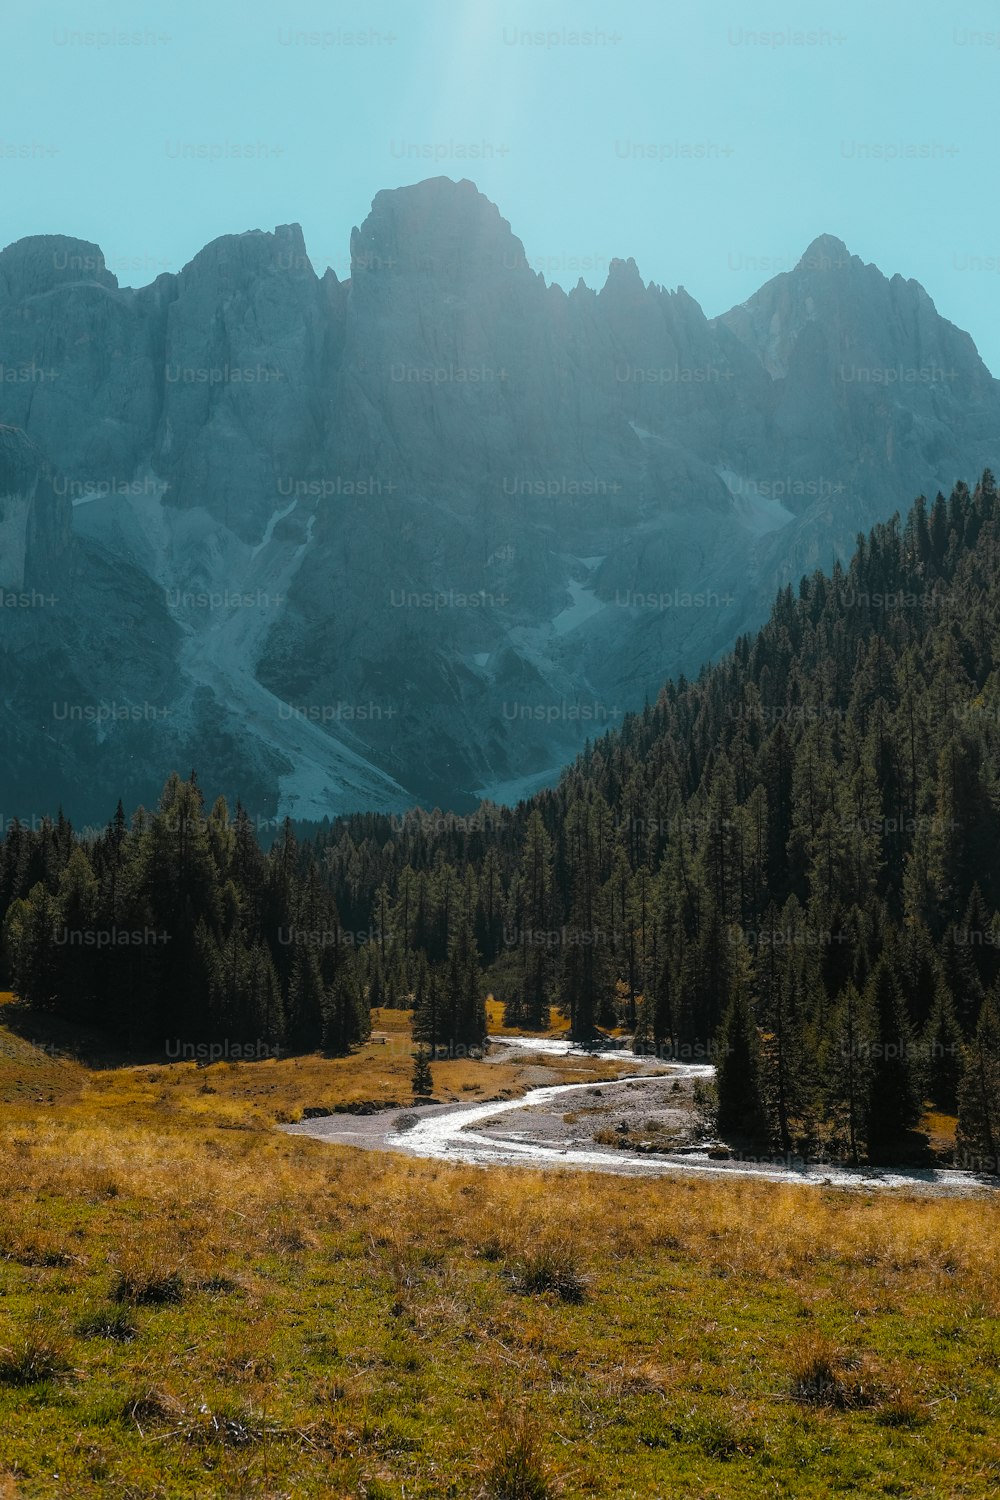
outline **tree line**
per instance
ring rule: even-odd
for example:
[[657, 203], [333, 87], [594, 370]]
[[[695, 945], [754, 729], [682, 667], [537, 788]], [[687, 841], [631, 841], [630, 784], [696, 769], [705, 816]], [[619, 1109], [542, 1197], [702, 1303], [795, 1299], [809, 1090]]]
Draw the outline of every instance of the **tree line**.
[[[997, 784], [1000, 725], [1000, 501], [989, 471], [972, 491], [962, 484], [859, 537], [853, 560], [780, 591], [768, 622], [695, 680], [666, 683], [657, 700], [587, 748], [555, 787], [510, 810], [486, 804], [469, 817], [416, 809], [401, 818], [369, 813], [336, 820], [298, 841], [289, 823], [264, 852], [243, 809], [204, 808], [196, 780], [171, 777], [155, 812], [117, 813], [101, 837], [80, 842], [62, 817], [33, 831], [12, 825], [0, 845], [0, 910], [10, 982], [26, 1001], [103, 1024], [123, 1034], [265, 1039], [277, 1046], [345, 1050], [365, 1036], [373, 1006], [410, 1008], [415, 1036], [432, 1057], [483, 1046], [487, 992], [501, 999], [509, 1023], [538, 1030], [558, 1007], [581, 1042], [612, 1026], [626, 1029], [638, 1050], [717, 1062], [719, 1132], [764, 1148], [874, 1160], [898, 1153], [928, 1105], [960, 1114], [959, 1154], [986, 1167], [1000, 1157], [1000, 789]], [[143, 932], [144, 942], [71, 943], [68, 934]]]

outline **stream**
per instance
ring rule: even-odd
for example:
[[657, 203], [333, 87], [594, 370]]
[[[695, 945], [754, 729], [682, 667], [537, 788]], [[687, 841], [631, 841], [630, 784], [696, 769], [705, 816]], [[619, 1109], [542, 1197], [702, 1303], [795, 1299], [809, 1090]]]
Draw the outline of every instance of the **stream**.
[[[780, 1184], [859, 1190], [908, 1190], [939, 1196], [997, 1190], [997, 1181], [966, 1171], [945, 1167], [852, 1167], [778, 1157], [753, 1159], [721, 1157], [707, 1143], [647, 1154], [569, 1141], [565, 1144], [542, 1143], [516, 1130], [518, 1114], [578, 1096], [584, 1108], [589, 1097], [609, 1089], [622, 1091], [676, 1080], [711, 1079], [715, 1069], [709, 1064], [666, 1063], [659, 1059], [632, 1055], [628, 1050], [586, 1051], [556, 1038], [492, 1037], [492, 1046], [498, 1051], [553, 1056], [628, 1060], [642, 1071], [604, 1082], [583, 1082], [535, 1087], [521, 1097], [470, 1104], [430, 1105], [402, 1112], [397, 1108], [360, 1119], [340, 1114], [281, 1127], [289, 1133], [310, 1135], [332, 1142], [402, 1152], [420, 1157], [474, 1166], [520, 1166], [608, 1172], [615, 1175], [646, 1177], [686, 1175], [701, 1177], [758, 1178]], [[485, 1134], [480, 1127], [503, 1116], [509, 1117], [511, 1130], [501, 1135]], [[401, 1114], [413, 1122], [400, 1127]]]

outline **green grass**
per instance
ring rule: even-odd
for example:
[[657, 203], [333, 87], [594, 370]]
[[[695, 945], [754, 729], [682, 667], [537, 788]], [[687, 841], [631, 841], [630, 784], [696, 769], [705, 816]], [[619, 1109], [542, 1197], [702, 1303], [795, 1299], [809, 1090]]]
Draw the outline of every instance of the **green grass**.
[[[388, 1500], [572, 1500], [576, 1497], [827, 1500], [827, 1496], [984, 1497], [1000, 1493], [1000, 1295], [994, 1270], [1000, 1217], [995, 1200], [934, 1201], [730, 1183], [469, 1169], [331, 1147], [261, 1125], [262, 1078], [273, 1088], [273, 1065], [220, 1066], [187, 1083], [181, 1065], [85, 1077], [57, 1111], [12, 1100], [0, 1110], [0, 1497], [310, 1497]], [[221, 1120], [194, 1107], [210, 1074], [225, 1106]], [[346, 1071], [317, 1059], [302, 1064], [334, 1084]]]

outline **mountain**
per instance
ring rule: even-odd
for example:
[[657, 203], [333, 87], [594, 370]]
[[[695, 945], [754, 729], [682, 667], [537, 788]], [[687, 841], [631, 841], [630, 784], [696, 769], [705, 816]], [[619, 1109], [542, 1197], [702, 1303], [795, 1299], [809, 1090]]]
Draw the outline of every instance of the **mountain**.
[[[614, 1027], [628, 1032], [636, 1049], [666, 1059], [717, 1063], [717, 1131], [737, 1151], [931, 1165], [955, 1113], [957, 1163], [996, 1176], [1000, 1120], [1000, 492], [988, 471], [971, 494], [966, 486], [863, 535], [851, 563], [779, 591], [766, 624], [690, 683], [667, 682], [655, 701], [600, 738], [569, 766], [557, 784], [510, 809], [484, 807], [476, 820], [356, 812], [300, 843], [290, 826], [262, 851], [245, 810], [232, 821], [222, 799], [207, 809], [198, 784], [171, 773], [154, 812], [129, 824], [121, 811], [97, 837], [80, 841], [64, 818], [0, 836], [0, 976], [26, 1004], [153, 1044], [178, 1035], [221, 1046], [345, 1052], [368, 1034], [372, 1008], [411, 1009], [414, 1037], [438, 1055], [466, 1056], [486, 1041], [488, 993], [503, 1002], [506, 1025], [544, 1031], [557, 1005], [581, 1044]], [[656, 1150], [644, 1128], [621, 1149]]]
[[[195, 765], [207, 790], [237, 795], [262, 819], [434, 803], [461, 810], [485, 795], [503, 801], [551, 780], [568, 757], [681, 671], [692, 673], [765, 617], [776, 587], [852, 551], [856, 534], [911, 500], [988, 466], [1000, 425], [1000, 390], [967, 336], [942, 319], [921, 287], [867, 266], [827, 235], [741, 307], [709, 320], [688, 293], [644, 282], [633, 260], [614, 260], [601, 291], [546, 285], [499, 211], [469, 183], [440, 178], [380, 194], [352, 237], [350, 281], [314, 271], [298, 226], [226, 236], [145, 288], [119, 287], [96, 245], [52, 235], [21, 240], [0, 254], [0, 422], [23, 433], [50, 485], [63, 579], [51, 606], [0, 614], [0, 731], [7, 749], [2, 814], [28, 816], [58, 799], [79, 818], [104, 818], [111, 785], [130, 802], [151, 800], [171, 765]], [[29, 480], [9, 480], [24, 515]]]
[[[65, 561], [70, 543], [70, 515], [68, 505], [55, 495], [51, 469], [44, 457], [19, 428], [2, 425], [0, 429], [0, 586], [10, 595], [45, 587], [60, 575], [60, 565]], [[10, 601], [9, 608], [26, 606]]]

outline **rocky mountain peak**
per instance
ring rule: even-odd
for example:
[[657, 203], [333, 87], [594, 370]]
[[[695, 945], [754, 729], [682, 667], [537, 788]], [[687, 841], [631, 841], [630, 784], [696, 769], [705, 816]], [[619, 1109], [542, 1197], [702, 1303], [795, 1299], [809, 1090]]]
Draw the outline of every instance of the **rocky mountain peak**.
[[355, 282], [367, 276], [410, 275], [448, 280], [461, 285], [499, 273], [522, 272], [532, 276], [523, 246], [497, 208], [471, 181], [437, 177], [406, 187], [380, 191], [373, 200], [371, 211], [361, 227], [353, 229], [351, 241], [352, 277]]
[[[98, 781], [113, 782], [132, 801], [155, 795], [172, 763], [198, 765], [204, 786], [262, 810], [308, 816], [425, 798], [469, 807], [482, 794], [505, 796], [566, 760], [588, 734], [642, 701], [673, 673], [695, 671], [766, 612], [776, 586], [852, 548], [857, 531], [913, 500], [997, 464], [1000, 386], [918, 285], [865, 264], [831, 234], [815, 238], [798, 264], [731, 312], [710, 322], [687, 292], [644, 281], [634, 259], [615, 259], [602, 289], [547, 287], [498, 209], [470, 183], [441, 177], [380, 193], [353, 238], [350, 280], [311, 264], [297, 224], [224, 236], [148, 288], [116, 290], [96, 246], [52, 236], [22, 241], [0, 254], [0, 364], [15, 375], [0, 382], [0, 509], [0, 583], [25, 585], [62, 552], [66, 564], [47, 589], [61, 604], [0, 619], [10, 650], [0, 649], [0, 699], [18, 724], [17, 752], [5, 761], [12, 790], [27, 798], [37, 775], [67, 791], [67, 807], [103, 816]], [[53, 735], [40, 727], [54, 685], [68, 698], [117, 702], [124, 691], [164, 710], [164, 723], [122, 726], [99, 740], [85, 726]]]
[[27, 237], [13, 243], [0, 252], [0, 299], [19, 300], [26, 297], [45, 294], [61, 286], [84, 283], [96, 284], [110, 290], [118, 290], [117, 278], [107, 270], [103, 253], [97, 244], [61, 235], [40, 235]]
[[605, 284], [636, 286], [645, 290], [645, 286], [636, 262], [632, 257], [625, 259], [616, 257], [611, 260]]
[[746, 301], [714, 321], [735, 334], [760, 359], [773, 379], [784, 380], [796, 366], [796, 350], [806, 358], [817, 379], [826, 379], [832, 368], [842, 386], [849, 383], [885, 390], [905, 385], [949, 399], [958, 380], [966, 385], [961, 397], [980, 399], [992, 382], [970, 338], [939, 315], [929, 294], [917, 281], [884, 273], [850, 252], [842, 240], [826, 233], [813, 241], [793, 270], [776, 275]]
[[810, 243], [797, 264], [796, 271], [824, 270], [844, 270], [853, 265], [863, 264], [858, 257], [852, 255], [843, 241], [832, 234], [821, 234]]
[[610, 263], [606, 280], [599, 294], [599, 299], [604, 308], [617, 309], [640, 306], [647, 301], [652, 291], [645, 283], [634, 259], [613, 258]]
[[237, 279], [278, 271], [314, 277], [315, 273], [307, 253], [301, 225], [295, 223], [275, 227], [273, 232], [254, 230], [220, 236], [203, 247], [182, 269], [180, 276], [187, 279], [207, 273]]

